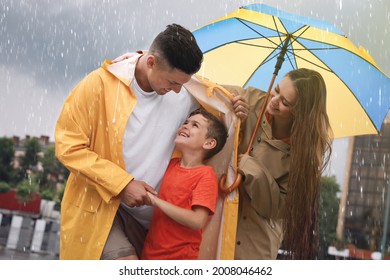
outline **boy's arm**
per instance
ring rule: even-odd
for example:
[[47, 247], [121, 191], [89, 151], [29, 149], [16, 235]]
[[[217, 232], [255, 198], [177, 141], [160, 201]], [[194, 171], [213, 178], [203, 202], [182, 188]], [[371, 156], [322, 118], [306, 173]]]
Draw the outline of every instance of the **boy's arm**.
[[209, 215], [209, 211], [206, 207], [198, 206], [194, 206], [192, 210], [182, 208], [163, 200], [148, 192], [148, 194], [151, 200], [153, 205], [156, 206], [168, 216], [177, 222], [183, 225], [193, 229], [198, 230], [204, 227], [204, 226], [208, 220]]

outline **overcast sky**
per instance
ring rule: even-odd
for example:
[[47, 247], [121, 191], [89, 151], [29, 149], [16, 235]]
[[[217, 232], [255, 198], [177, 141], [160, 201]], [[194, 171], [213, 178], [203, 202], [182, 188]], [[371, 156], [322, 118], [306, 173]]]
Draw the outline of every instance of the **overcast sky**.
[[[17, 135], [23, 137], [27, 134], [33, 136], [48, 135], [53, 141], [55, 123], [65, 98], [75, 85], [90, 71], [100, 66], [103, 59], [113, 59], [124, 52], [141, 49], [147, 49], [151, 41], [157, 33], [164, 29], [166, 25], [175, 22], [193, 30], [242, 6], [255, 2], [261, 2], [293, 13], [322, 19], [334, 24], [340, 29], [357, 45], [361, 45], [367, 49], [382, 70], [389, 76], [390, 70], [389, 48], [390, 44], [389, 28], [390, 14], [390, 2], [386, 0], [359, 1], [353, 0], [293, 0], [245, 1], [221, 0], [107, 0], [103, 1], [81, 0], [46, 0], [24, 1], [0, 0], [0, 137]], [[345, 149], [345, 140], [340, 146], [341, 150]]]

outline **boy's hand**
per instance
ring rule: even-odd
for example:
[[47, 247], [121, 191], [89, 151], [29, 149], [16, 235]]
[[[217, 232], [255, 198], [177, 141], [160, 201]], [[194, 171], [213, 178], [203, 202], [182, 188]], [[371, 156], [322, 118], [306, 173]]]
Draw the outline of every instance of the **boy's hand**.
[[152, 193], [156, 193], [154, 189], [146, 183], [142, 181], [134, 180], [133, 180], [122, 190], [121, 194], [121, 198], [122, 200], [127, 206], [132, 207], [138, 207], [144, 205], [151, 205], [152, 203], [147, 193], [151, 192]]
[[147, 192], [147, 194], [151, 202], [151, 205], [156, 206], [156, 202], [157, 198], [156, 195], [153, 194], [149, 192]]

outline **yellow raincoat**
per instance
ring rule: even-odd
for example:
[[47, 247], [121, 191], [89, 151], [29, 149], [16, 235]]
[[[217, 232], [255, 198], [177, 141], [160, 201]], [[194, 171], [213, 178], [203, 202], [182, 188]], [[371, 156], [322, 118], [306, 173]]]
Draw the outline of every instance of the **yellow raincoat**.
[[[136, 98], [130, 87], [130, 83], [134, 76], [135, 65], [140, 55], [126, 63], [114, 65], [107, 61], [103, 63], [102, 67], [92, 72], [79, 83], [66, 100], [56, 126], [55, 134], [56, 156], [71, 172], [67, 182], [61, 209], [60, 248], [60, 259], [99, 259], [103, 249], [115, 215], [121, 201], [118, 196], [125, 186], [133, 179], [132, 175], [126, 172], [122, 152], [122, 141], [127, 121], [137, 103]], [[223, 119], [228, 126], [230, 142], [228, 141], [220, 156], [225, 156], [222, 165], [218, 158], [214, 159], [217, 173], [236, 172], [237, 144], [239, 122], [230, 105], [231, 94], [214, 84], [194, 76], [185, 86], [206, 109]], [[235, 252], [229, 252], [227, 257], [220, 254], [223, 244], [216, 242], [220, 234], [222, 212], [220, 209], [207, 227], [202, 258], [232, 258]], [[236, 212], [237, 198], [233, 197], [233, 212]], [[223, 202], [226, 198], [221, 198], [219, 209], [223, 208]], [[234, 244], [235, 228], [233, 235], [229, 240]], [[116, 67], [116, 71], [110, 71], [109, 67]]]

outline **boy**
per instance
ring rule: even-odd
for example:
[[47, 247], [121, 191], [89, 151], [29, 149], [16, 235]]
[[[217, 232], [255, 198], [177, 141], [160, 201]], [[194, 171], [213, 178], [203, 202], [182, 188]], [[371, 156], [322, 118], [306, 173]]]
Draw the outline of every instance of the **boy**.
[[197, 109], [191, 113], [189, 117], [177, 133], [175, 141], [176, 147], [182, 154], [182, 158], [175, 158], [171, 160], [163, 179], [158, 197], [148, 193], [154, 206], [155, 206], [149, 231], [146, 238], [141, 259], [198, 259], [199, 249], [202, 239], [202, 232], [209, 216], [214, 213], [218, 194], [218, 179], [212, 167], [204, 165], [204, 161], [210, 158], [221, 150], [225, 144], [227, 136], [226, 127], [212, 114], [202, 109]]

